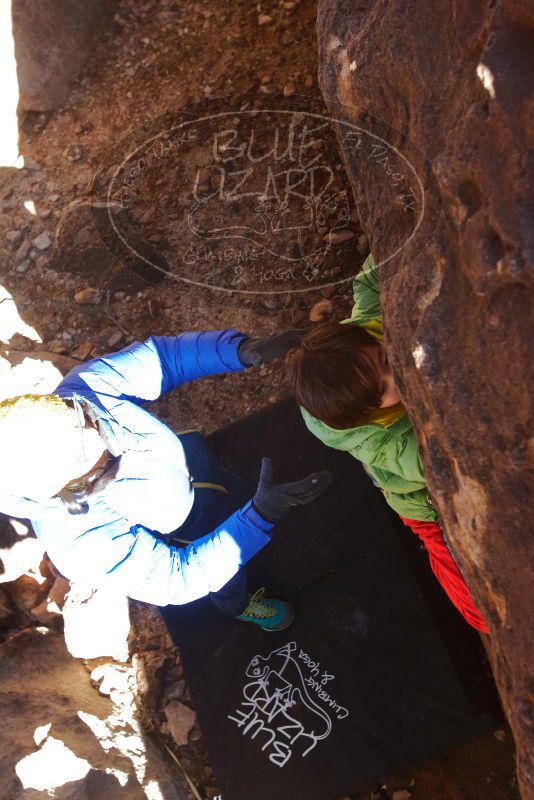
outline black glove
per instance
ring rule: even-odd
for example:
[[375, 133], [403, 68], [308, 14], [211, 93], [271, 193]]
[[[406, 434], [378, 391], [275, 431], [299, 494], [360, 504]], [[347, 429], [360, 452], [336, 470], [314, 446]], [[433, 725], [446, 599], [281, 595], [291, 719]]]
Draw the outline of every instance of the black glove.
[[238, 356], [244, 365], [258, 367], [265, 363], [269, 363], [283, 356], [291, 349], [298, 345], [305, 331], [293, 329], [264, 339], [259, 339], [249, 338], [242, 341], [238, 348]]
[[275, 484], [273, 478], [273, 465], [269, 458], [263, 457], [261, 471], [258, 487], [252, 501], [254, 506], [263, 518], [271, 522], [275, 522], [282, 518], [292, 507], [312, 502], [320, 495], [333, 480], [333, 476], [329, 471], [325, 471], [313, 473], [298, 481], [281, 484]]

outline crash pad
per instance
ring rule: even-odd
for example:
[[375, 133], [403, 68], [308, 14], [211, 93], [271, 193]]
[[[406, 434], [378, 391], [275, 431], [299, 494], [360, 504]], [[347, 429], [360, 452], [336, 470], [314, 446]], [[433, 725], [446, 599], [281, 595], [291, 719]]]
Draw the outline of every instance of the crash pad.
[[293, 480], [319, 469], [331, 469], [335, 481], [314, 504], [294, 510], [277, 526], [271, 542], [249, 565], [249, 589], [265, 586], [269, 595], [289, 600], [296, 606], [296, 621], [285, 632], [273, 633], [224, 617], [208, 598], [162, 611], [173, 640], [180, 649], [184, 669], [210, 759], [225, 800], [336, 800], [392, 773], [441, 754], [455, 746], [499, 726], [498, 704], [478, 637], [449, 602], [429, 570], [427, 558], [418, 541], [387, 506], [381, 495], [354, 457], [324, 446], [307, 431], [296, 405], [290, 399], [237, 422], [209, 437], [209, 443], [220, 462], [255, 486], [264, 454], [272, 458], [276, 480]]

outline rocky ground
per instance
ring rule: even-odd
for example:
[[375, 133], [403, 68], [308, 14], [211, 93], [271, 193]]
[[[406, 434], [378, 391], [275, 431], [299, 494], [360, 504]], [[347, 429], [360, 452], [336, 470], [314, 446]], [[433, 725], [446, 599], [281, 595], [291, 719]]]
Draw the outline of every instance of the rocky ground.
[[[321, 266], [335, 285], [317, 285], [312, 291], [256, 292], [243, 296], [180, 282], [173, 265], [182, 202], [179, 174], [163, 169], [135, 185], [135, 200], [122, 221], [133, 237], [135, 254], [116, 248], [102, 228], [99, 204], [133, 146], [153, 132], [152, 122], [184, 111], [259, 109], [272, 102], [278, 107], [321, 106], [316, 81], [315, 3], [311, 0], [224, 3], [220, 0], [193, 2], [120, 0], [111, 30], [102, 38], [63, 109], [42, 114], [27, 112], [20, 122], [24, 170], [1, 169], [0, 281], [4, 287], [0, 339], [5, 343], [1, 392], [4, 397], [29, 384], [43, 390], [54, 385], [54, 373], [29, 377], [27, 357], [55, 363], [63, 372], [73, 364], [154, 334], [171, 334], [190, 329], [233, 327], [261, 335], [333, 315], [342, 319], [350, 307], [349, 279], [367, 253], [367, 242], [351, 209], [341, 236], [328, 213], [313, 232], [315, 248], [329, 245]], [[177, 775], [184, 796], [211, 798], [219, 793], [204, 750], [177, 653], [155, 611], [135, 603], [130, 610], [132, 629], [126, 632], [122, 621], [122, 653], [99, 642], [94, 647], [68, 638], [79, 624], [88, 600], [65, 595], [69, 588], [42, 557], [34, 538], [7, 526], [1, 541], [12, 569], [0, 577], [0, 621], [6, 648], [16, 642], [41, 658], [43, 629], [53, 639], [59, 673], [64, 665], [97, 705], [105, 699], [109, 706], [90, 712], [113, 720], [106, 735], [130, 766], [122, 768], [132, 797], [150, 796], [150, 780], [131, 768], [135, 759], [118, 746], [124, 719], [144, 742], [153, 764], [160, 764], [152, 741], [169, 750], [167, 772]], [[515, 796], [510, 736], [503, 731], [441, 759], [355, 796], [354, 800], [391, 797], [395, 800], [512, 800]], [[281, 364], [242, 374], [217, 377], [184, 387], [155, 404], [155, 411], [176, 430], [200, 426], [206, 433], [280, 398], [287, 392]], [[333, 190], [341, 202], [349, 187], [333, 139], [325, 139], [335, 180]], [[6, 552], [16, 539], [18, 551], [33, 551], [20, 568]], [[84, 659], [81, 672], [61, 645], [64, 625], [71, 654]], [[8, 797], [19, 798], [20, 784], [10, 778]], [[55, 698], [57, 726], [61, 727], [61, 700]], [[106, 797], [112, 797], [118, 786], [105, 784]], [[56, 684], [49, 693], [61, 694]], [[75, 619], [69, 626], [69, 607]], [[300, 93], [314, 100], [298, 100]]]

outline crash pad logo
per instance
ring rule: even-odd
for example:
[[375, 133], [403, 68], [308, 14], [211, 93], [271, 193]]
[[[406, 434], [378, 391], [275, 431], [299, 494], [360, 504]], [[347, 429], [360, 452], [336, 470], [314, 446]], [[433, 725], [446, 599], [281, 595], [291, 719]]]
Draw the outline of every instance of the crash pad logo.
[[137, 260], [186, 284], [227, 292], [274, 294], [309, 291], [349, 281], [354, 273], [354, 255], [361, 229], [349, 180], [340, 159], [335, 125], [339, 123], [344, 143], [374, 170], [380, 169], [409, 219], [407, 234], [413, 233], [421, 207], [418, 177], [403, 155], [377, 135], [318, 113], [311, 102], [306, 110], [261, 108], [227, 110], [227, 104], [220, 104], [209, 113], [177, 114], [173, 120], [161, 121], [153, 133], [140, 132], [140, 144], [124, 144], [122, 160], [107, 170], [107, 185], [98, 185], [99, 201], [106, 204], [108, 230]]
[[228, 715], [228, 719], [237, 725], [243, 736], [256, 743], [272, 764], [283, 768], [293, 756], [305, 757], [330, 735], [336, 722], [349, 716], [349, 710], [338, 703], [330, 693], [329, 687], [335, 676], [323, 668], [319, 662], [314, 660], [293, 641], [271, 652], [266, 656], [258, 654], [252, 658], [246, 670], [246, 682], [243, 688], [243, 698], [236, 710]]

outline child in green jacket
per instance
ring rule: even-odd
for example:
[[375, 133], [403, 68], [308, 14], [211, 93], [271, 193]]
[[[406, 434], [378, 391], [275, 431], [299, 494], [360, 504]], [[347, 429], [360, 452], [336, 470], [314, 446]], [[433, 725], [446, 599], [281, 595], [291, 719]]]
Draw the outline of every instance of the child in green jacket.
[[348, 452], [362, 462], [367, 472], [382, 491], [389, 504], [426, 545], [433, 571], [452, 601], [472, 626], [487, 633], [487, 626], [474, 605], [468, 588], [445, 542], [428, 490], [414, 430], [400, 399], [389, 364], [383, 336], [378, 279], [374, 260], [370, 255], [353, 282], [354, 306], [349, 320], [319, 324], [306, 334], [289, 358], [289, 379], [309, 430], [327, 445]]

